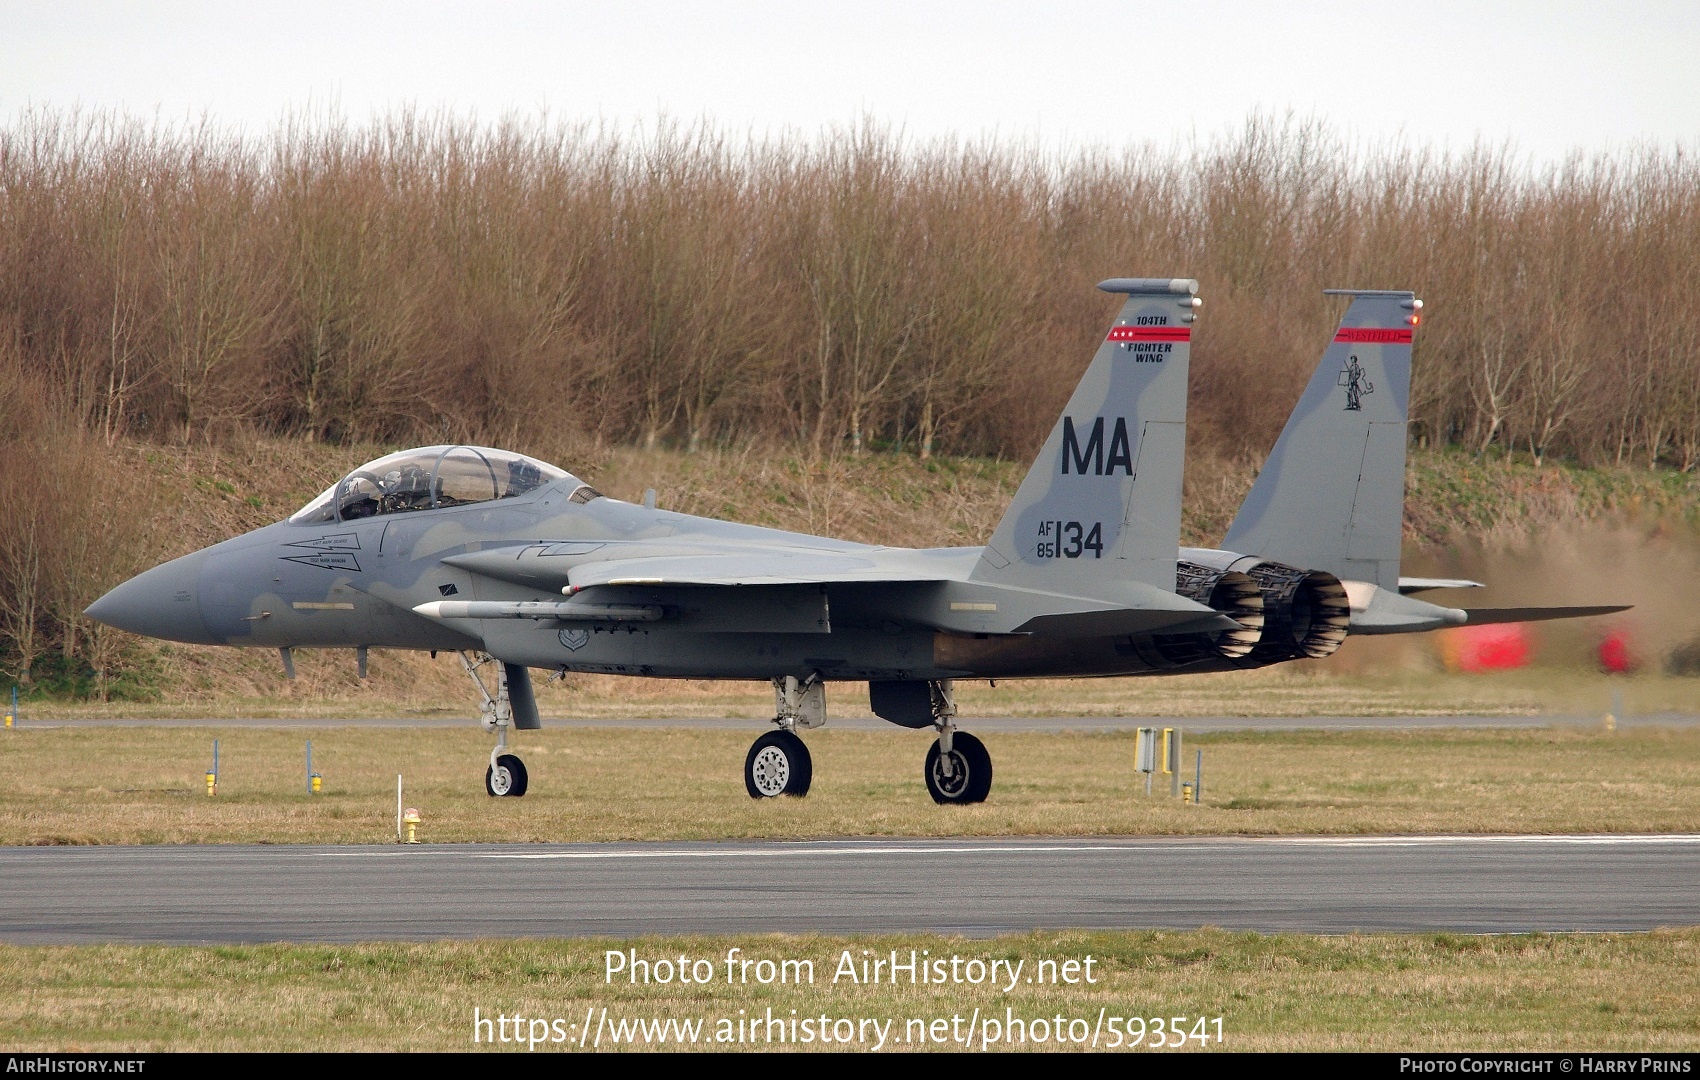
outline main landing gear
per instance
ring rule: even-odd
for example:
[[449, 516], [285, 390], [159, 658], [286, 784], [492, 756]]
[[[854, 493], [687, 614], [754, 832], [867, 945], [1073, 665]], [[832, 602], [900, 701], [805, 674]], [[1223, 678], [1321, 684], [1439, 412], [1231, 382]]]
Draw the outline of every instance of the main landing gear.
[[752, 798], [761, 799], [783, 795], [802, 796], [807, 794], [812, 780], [812, 760], [806, 744], [794, 733], [798, 727], [808, 729], [825, 725], [824, 684], [815, 673], [803, 681], [791, 676], [773, 678], [777, 711], [774, 720], [780, 730], [767, 733], [756, 740], [746, 757], [744, 771], [747, 791]]
[[[986, 801], [991, 787], [993, 771], [990, 755], [981, 740], [957, 729], [953, 685], [949, 680], [870, 682], [870, 700], [877, 715], [906, 728], [934, 728], [938, 735], [926, 754], [923, 776], [928, 792], [938, 804], [971, 804]], [[763, 735], [751, 747], [745, 762], [746, 789], [753, 799], [806, 795], [813, 777], [810, 753], [795, 731], [825, 724], [824, 686], [817, 673], [803, 680], [788, 676], [774, 679], [777, 730]]]
[[930, 795], [938, 804], [966, 804], [983, 802], [988, 796], [992, 780], [992, 765], [989, 753], [982, 742], [972, 734], [957, 730], [955, 724], [956, 710], [952, 683], [946, 679], [927, 683], [934, 728], [939, 734], [929, 749], [924, 763], [924, 779]]
[[[486, 771], [485, 784], [487, 793], [494, 797], [520, 797], [527, 792], [528, 776], [525, 766], [518, 756], [506, 753], [510, 727], [514, 726], [515, 712], [513, 699], [510, 695], [510, 666], [499, 663], [487, 654], [477, 653], [470, 657], [465, 651], [458, 653], [462, 663], [482, 697], [480, 725], [486, 733], [493, 733], [498, 737]], [[522, 718], [521, 727], [534, 727], [536, 709], [527, 675], [521, 689], [530, 716]], [[493, 696], [478, 670], [488, 664], [495, 664], [497, 688]]]

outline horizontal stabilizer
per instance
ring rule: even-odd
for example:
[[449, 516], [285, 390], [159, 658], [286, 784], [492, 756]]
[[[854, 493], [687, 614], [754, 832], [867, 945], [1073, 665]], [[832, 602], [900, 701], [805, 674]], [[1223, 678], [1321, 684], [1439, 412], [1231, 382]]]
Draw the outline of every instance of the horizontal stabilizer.
[[1368, 582], [1349, 580], [1343, 583], [1350, 607], [1349, 629], [1352, 635], [1380, 635], [1424, 632], [1450, 626], [1464, 625], [1468, 617], [1462, 609], [1441, 606], [1385, 589]]
[[1480, 588], [1485, 587], [1482, 583], [1465, 579], [1418, 578], [1401, 576], [1398, 580], [1398, 592], [1402, 594], [1411, 594], [1430, 590], [1447, 589]]
[[1466, 609], [1467, 625], [1477, 625], [1539, 621], [1604, 615], [1629, 610], [1633, 605], [1606, 605], [1600, 606], [1503, 608]]

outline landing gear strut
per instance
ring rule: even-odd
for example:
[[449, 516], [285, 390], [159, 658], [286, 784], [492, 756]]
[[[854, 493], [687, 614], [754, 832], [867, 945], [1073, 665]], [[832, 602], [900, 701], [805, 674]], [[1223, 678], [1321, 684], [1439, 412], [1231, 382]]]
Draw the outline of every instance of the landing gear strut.
[[[509, 729], [513, 726], [514, 713], [510, 698], [508, 673], [503, 665], [487, 654], [479, 653], [470, 656], [463, 651], [458, 654], [463, 666], [482, 696], [480, 725], [486, 733], [495, 733], [497, 741], [491, 753], [485, 779], [486, 792], [493, 797], [524, 796], [528, 786], [528, 774], [520, 757], [506, 753]], [[497, 688], [493, 696], [478, 672], [485, 664], [495, 664]]]
[[983, 802], [988, 796], [992, 779], [992, 763], [988, 752], [977, 736], [957, 730], [955, 724], [956, 710], [952, 683], [948, 680], [928, 682], [933, 721], [939, 736], [928, 751], [924, 767], [924, 778], [930, 794], [938, 804], [966, 804]]
[[769, 798], [781, 795], [803, 796], [807, 794], [812, 780], [812, 760], [806, 745], [794, 732], [799, 727], [806, 729], [822, 726], [825, 722], [824, 686], [817, 673], [803, 680], [790, 676], [773, 678], [777, 711], [774, 720], [780, 730], [767, 733], [756, 740], [747, 755], [744, 769], [747, 791], [752, 798]]

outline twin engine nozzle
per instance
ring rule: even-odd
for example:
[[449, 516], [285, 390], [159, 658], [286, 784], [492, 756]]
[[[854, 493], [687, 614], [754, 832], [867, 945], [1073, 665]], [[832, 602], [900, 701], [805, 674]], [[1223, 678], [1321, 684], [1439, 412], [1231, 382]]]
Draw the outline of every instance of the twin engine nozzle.
[[1249, 669], [1296, 659], [1327, 657], [1339, 648], [1348, 632], [1351, 611], [1345, 588], [1334, 575], [1273, 562], [1232, 556], [1237, 569], [1223, 569], [1185, 560], [1178, 562], [1176, 592], [1235, 619], [1241, 628], [1206, 634], [1159, 635], [1152, 640], [1153, 661], [1164, 668], [1214, 662], [1213, 666]]

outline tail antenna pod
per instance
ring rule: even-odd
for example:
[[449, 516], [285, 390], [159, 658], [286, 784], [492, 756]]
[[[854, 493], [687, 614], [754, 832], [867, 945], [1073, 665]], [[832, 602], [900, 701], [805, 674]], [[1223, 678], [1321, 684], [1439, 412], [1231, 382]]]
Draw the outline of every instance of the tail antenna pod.
[[1424, 302], [1409, 290], [1323, 289], [1324, 295], [1335, 296], [1345, 296], [1357, 299], [1369, 299], [1386, 298], [1400, 301], [1398, 306], [1411, 313], [1404, 321], [1414, 327], [1420, 325]]
[[1132, 295], [1165, 294], [1196, 296], [1200, 285], [1196, 279], [1169, 278], [1111, 278], [1100, 282], [1096, 288], [1107, 293]]

